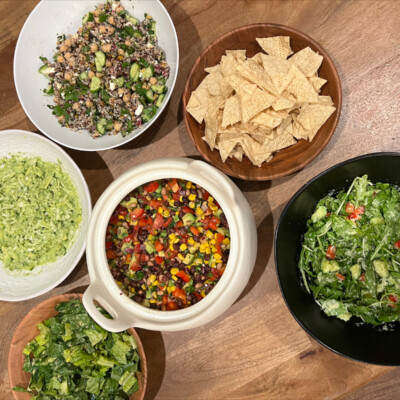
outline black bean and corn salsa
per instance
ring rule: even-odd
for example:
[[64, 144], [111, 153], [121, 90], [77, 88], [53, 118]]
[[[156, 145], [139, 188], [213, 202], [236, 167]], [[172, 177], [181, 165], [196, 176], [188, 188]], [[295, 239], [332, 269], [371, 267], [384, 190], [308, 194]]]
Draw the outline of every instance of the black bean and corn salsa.
[[119, 1], [108, 1], [83, 17], [83, 24], [74, 35], [67, 37], [63, 35], [58, 36], [57, 46], [52, 63], [46, 57], [40, 57], [44, 64], [38, 71], [51, 80], [44, 94], [54, 96], [54, 105], [49, 105], [61, 125], [75, 131], [87, 129], [94, 138], [109, 134], [119, 134], [125, 136], [146, 122], [152, 119], [163, 102], [167, 89], [166, 84], [170, 71], [164, 50], [159, 47], [156, 32], [156, 23], [151, 15], [146, 14], [143, 22], [129, 15]]
[[150, 308], [161, 310], [173, 310], [185, 308], [202, 300], [217, 284], [225, 271], [230, 249], [230, 234], [226, 217], [218, 203], [205, 189], [189, 181], [177, 179], [163, 179], [148, 183], [137, 188], [128, 194], [113, 212], [106, 232], [106, 255], [112, 275], [123, 292], [135, 301]]

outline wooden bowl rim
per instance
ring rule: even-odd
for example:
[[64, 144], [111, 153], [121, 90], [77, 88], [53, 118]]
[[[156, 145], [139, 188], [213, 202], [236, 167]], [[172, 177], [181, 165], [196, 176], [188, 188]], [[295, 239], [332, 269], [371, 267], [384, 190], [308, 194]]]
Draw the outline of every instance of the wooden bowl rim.
[[[302, 169], [316, 158], [328, 144], [337, 127], [341, 112], [342, 106], [342, 90], [341, 81], [335, 65], [326, 50], [316, 41], [306, 34], [294, 28], [282, 24], [268, 23], [256, 23], [242, 26], [225, 33], [207, 46], [197, 58], [190, 72], [186, 81], [182, 98], [182, 111], [186, 129], [200, 154], [208, 162], [228, 175], [245, 180], [258, 181], [266, 181], [289, 175]], [[266, 170], [264, 174], [260, 176], [249, 176], [244, 173], [228, 170], [215, 165], [211, 156], [212, 151], [207, 148], [207, 152], [203, 152], [198, 145], [198, 141], [190, 128], [188, 119], [189, 115], [186, 109], [187, 103], [189, 99], [189, 85], [199, 64], [207, 52], [213, 47], [222, 42], [228, 37], [235, 33], [257, 27], [261, 28], [285, 30], [287, 35], [295, 34], [301, 37], [307, 41], [318, 50], [318, 51], [324, 58], [332, 71], [334, 79], [331, 82], [338, 88], [336, 109], [334, 113], [335, 117], [333, 121], [332, 127], [327, 135], [325, 135], [323, 143], [312, 153], [304, 160], [283, 171], [273, 173]], [[259, 167], [250, 165], [251, 170]]]
[[[10, 345], [8, 357], [8, 367], [9, 382], [12, 389], [15, 384], [13, 382], [15, 369], [11, 366], [13, 357], [18, 346], [15, 341], [17, 333], [27, 324], [31, 321], [35, 312], [51, 303], [59, 303], [77, 299], [82, 302], [83, 293], [66, 293], [50, 297], [38, 304], [29, 311], [20, 322], [13, 335]], [[146, 392], [148, 374], [147, 371], [147, 362], [144, 350], [144, 347], [137, 332], [134, 328], [130, 328], [126, 331], [132, 335], [137, 343], [140, 360], [141, 372], [140, 371], [141, 378], [139, 378], [140, 389], [131, 396], [130, 399], [143, 400]], [[18, 395], [27, 393], [11, 391], [15, 400], [20, 400]], [[38, 333], [32, 332], [32, 340]], [[44, 321], [35, 322], [36, 326], [38, 323]], [[51, 318], [49, 316], [44, 319]]]

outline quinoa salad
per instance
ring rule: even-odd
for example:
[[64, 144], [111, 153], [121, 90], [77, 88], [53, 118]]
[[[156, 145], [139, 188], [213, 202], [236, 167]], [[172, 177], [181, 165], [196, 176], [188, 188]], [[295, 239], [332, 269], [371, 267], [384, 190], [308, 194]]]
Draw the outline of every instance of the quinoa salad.
[[122, 291], [136, 302], [151, 308], [169, 311], [188, 307], [201, 301], [215, 286], [223, 275], [226, 267], [230, 249], [230, 234], [226, 217], [218, 203], [205, 189], [188, 181], [176, 179], [165, 179], [147, 183], [134, 190], [125, 197], [112, 214], [106, 233], [106, 255], [111, 273]]
[[166, 84], [170, 71], [164, 51], [159, 47], [156, 32], [156, 24], [151, 15], [146, 14], [143, 22], [129, 15], [119, 1], [108, 1], [83, 17], [82, 25], [74, 35], [67, 37], [63, 35], [58, 36], [56, 51], [52, 62], [44, 57], [40, 57], [44, 65], [38, 71], [51, 81], [43, 93], [53, 97], [55, 105], [49, 105], [61, 125], [75, 131], [87, 129], [94, 138], [106, 135], [120, 134], [125, 136], [146, 122], [152, 119], [163, 102], [167, 89]]

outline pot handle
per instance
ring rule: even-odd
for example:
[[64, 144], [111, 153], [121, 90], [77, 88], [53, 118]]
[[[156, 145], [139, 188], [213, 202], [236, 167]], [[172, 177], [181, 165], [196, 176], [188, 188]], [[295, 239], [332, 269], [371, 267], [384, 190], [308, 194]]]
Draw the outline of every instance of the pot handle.
[[[196, 160], [191, 163], [195, 169], [198, 169], [203, 176], [207, 179], [212, 181], [213, 184], [222, 185], [224, 189], [226, 194], [228, 195], [231, 200], [235, 201], [235, 196], [234, 191], [232, 187], [229, 183], [228, 178], [221, 172], [214, 167], [202, 161]], [[220, 175], [218, 181], [211, 179], [216, 175]]]
[[[95, 322], [108, 331], [113, 332], [120, 332], [134, 326], [135, 322], [125, 316], [129, 314], [124, 311], [123, 305], [120, 304], [115, 301], [107, 290], [102, 285], [98, 285], [97, 281], [93, 281], [86, 290], [83, 295], [83, 305]], [[99, 311], [93, 301], [96, 301], [111, 315], [112, 319], [107, 318]]]

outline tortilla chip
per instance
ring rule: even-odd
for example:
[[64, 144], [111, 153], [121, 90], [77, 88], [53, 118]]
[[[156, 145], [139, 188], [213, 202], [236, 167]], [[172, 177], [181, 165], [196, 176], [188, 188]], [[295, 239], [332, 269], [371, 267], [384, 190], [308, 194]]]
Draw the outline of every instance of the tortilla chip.
[[276, 57], [280, 59], [286, 60], [289, 55], [294, 54], [290, 46], [290, 36], [274, 36], [276, 37], [260, 38], [256, 39], [261, 48], [267, 53], [271, 56]]
[[290, 146], [296, 144], [297, 142], [290, 133], [284, 132], [283, 133], [272, 138], [267, 138], [263, 144], [262, 146], [265, 153], [272, 153], [274, 152]]
[[294, 64], [304, 73], [306, 77], [311, 77], [317, 72], [320, 67], [323, 60], [323, 57], [315, 52], [309, 47], [307, 47], [294, 54], [289, 60], [290, 62]]
[[253, 84], [243, 83], [239, 90], [240, 104], [242, 115], [242, 121], [245, 122], [249, 121], [251, 118], [263, 110], [271, 106], [272, 102], [275, 98], [275, 97], [263, 91]]
[[281, 96], [281, 97], [276, 98], [272, 104], [272, 108], [276, 111], [291, 109], [296, 103], [289, 99], [285, 97]]
[[311, 104], [302, 108], [302, 113], [304, 109], [306, 109], [310, 118], [311, 123], [312, 127], [308, 137], [310, 141], [314, 138], [317, 133], [322, 126], [333, 113], [336, 109], [335, 107], [327, 105], [315, 104]]
[[213, 151], [216, 142], [218, 127], [218, 122], [217, 118], [215, 118], [207, 114], [204, 119], [205, 121], [205, 140]]
[[289, 73], [293, 76], [293, 78], [287, 87], [286, 90], [294, 95], [299, 103], [318, 103], [318, 94], [314, 88], [305, 76], [299, 69], [296, 65], [292, 64], [291, 68]]
[[227, 127], [228, 125], [232, 125], [240, 121], [241, 119], [241, 112], [239, 102], [239, 96], [236, 94], [226, 100], [224, 110], [223, 112], [222, 127]]
[[329, 96], [319, 96], [318, 98], [318, 102], [319, 104], [328, 105], [332, 106], [334, 104], [331, 97]]
[[220, 66], [220, 72], [221, 72], [223, 76], [228, 76], [235, 73], [236, 72], [236, 68], [238, 64], [236, 60], [232, 54], [230, 54], [226, 56], [222, 56]]
[[246, 155], [254, 165], [259, 166], [267, 159], [269, 159], [272, 153], [266, 153], [262, 145], [253, 139], [249, 136], [245, 136], [241, 142], [244, 152]]
[[221, 133], [218, 138], [218, 146], [220, 153], [221, 158], [224, 163], [233, 150], [237, 143], [239, 143], [242, 137], [242, 134]]
[[230, 157], [234, 157], [235, 158], [240, 162], [242, 162], [243, 156], [243, 150], [240, 145], [239, 143], [232, 151], [230, 155]]
[[224, 105], [225, 101], [225, 99], [221, 96], [211, 96], [209, 101], [208, 104], [207, 114], [208, 114], [213, 117], [216, 117], [217, 114]]
[[220, 96], [222, 95], [221, 91], [221, 87], [222, 75], [219, 71], [214, 71], [205, 77], [200, 86], [207, 89], [210, 94], [211, 95], [216, 96]]
[[261, 66], [263, 65], [262, 60], [262, 56], [265, 55], [264, 53], [260, 52], [256, 54], [252, 57], [249, 59], [254, 61]]
[[282, 122], [282, 118], [277, 118], [273, 116], [271, 116], [268, 112], [264, 111], [251, 118], [251, 122], [263, 125], [264, 126], [272, 129], [276, 127]]
[[186, 108], [189, 113], [195, 118], [197, 122], [201, 124], [207, 112], [210, 99], [210, 95], [207, 89], [199, 88], [192, 93]]
[[205, 70], [207, 73], [220, 72], [220, 66], [219, 64], [211, 67], [206, 67]]
[[264, 71], [263, 67], [262, 67], [253, 60], [250, 59], [237, 66], [236, 71], [241, 75], [258, 86], [274, 94], [276, 91], [271, 79], [268, 74]]
[[316, 91], [319, 92], [322, 87], [322, 86], [328, 81], [324, 79], [319, 77], [313, 76], [309, 78], [309, 81], [313, 86]]
[[226, 54], [227, 56], [232, 55], [235, 59], [235, 60], [239, 62], [241, 61], [245, 61], [246, 59], [246, 50], [226, 50]]

